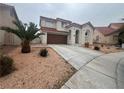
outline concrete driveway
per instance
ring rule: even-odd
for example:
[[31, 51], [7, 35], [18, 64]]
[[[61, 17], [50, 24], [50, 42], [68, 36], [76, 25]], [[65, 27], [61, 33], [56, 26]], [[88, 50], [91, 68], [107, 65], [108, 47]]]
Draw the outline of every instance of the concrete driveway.
[[62, 88], [67, 89], [85, 88], [90, 88], [92, 89], [97, 88], [104, 89], [102, 88], [107, 88], [111, 89], [124, 88], [124, 52], [115, 53], [107, 54], [103, 54], [103, 53], [92, 50], [85, 48], [75, 46], [63, 45], [50, 45], [50, 47], [51, 47], [57, 52], [66, 60], [75, 68], [78, 70], [65, 84]]

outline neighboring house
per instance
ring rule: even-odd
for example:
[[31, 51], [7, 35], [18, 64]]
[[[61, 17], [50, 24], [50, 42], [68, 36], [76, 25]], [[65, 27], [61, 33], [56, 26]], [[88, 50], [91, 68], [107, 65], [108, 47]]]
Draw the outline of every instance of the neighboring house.
[[54, 18], [49, 18], [41, 16], [40, 19], [40, 23], [41, 31], [45, 33], [46, 34], [42, 36], [42, 43], [45, 44], [73, 44], [71, 45], [77, 44], [81, 45], [85, 43], [85, 42], [89, 42], [89, 44], [93, 44], [93, 32], [94, 28], [90, 22], [86, 23], [82, 25], [76, 23], [72, 23], [72, 21], [67, 20], [59, 18], [53, 19]]
[[[13, 21], [18, 21], [18, 19], [14, 6], [7, 5], [5, 4], [1, 4], [0, 2], [0, 26], [5, 26], [13, 28], [17, 28], [15, 26], [12, 22]], [[20, 39], [16, 36], [14, 34], [3, 31], [0, 31], [0, 45], [16, 45], [20, 44]]]
[[118, 30], [122, 25], [123, 27], [124, 23], [112, 23], [107, 27], [95, 27], [94, 34], [94, 43], [108, 44], [118, 44], [118, 37], [119, 31]]

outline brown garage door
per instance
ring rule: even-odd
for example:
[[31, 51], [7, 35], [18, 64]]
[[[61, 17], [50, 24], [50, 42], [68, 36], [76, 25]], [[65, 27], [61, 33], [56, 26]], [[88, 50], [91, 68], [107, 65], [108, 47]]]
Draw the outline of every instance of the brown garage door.
[[51, 34], [47, 34], [47, 43], [50, 44], [67, 44], [67, 36], [65, 35], [59, 35]]

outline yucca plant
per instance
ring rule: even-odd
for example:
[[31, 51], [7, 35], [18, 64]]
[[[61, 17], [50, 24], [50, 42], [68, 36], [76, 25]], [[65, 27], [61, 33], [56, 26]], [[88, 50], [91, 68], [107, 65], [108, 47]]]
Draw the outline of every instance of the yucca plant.
[[0, 77], [4, 76], [11, 73], [11, 72], [15, 70], [14, 63], [13, 65], [14, 62], [12, 58], [3, 54], [0, 54]]
[[45, 47], [44, 49], [41, 49], [39, 54], [41, 55], [39, 56], [46, 57], [48, 56], [48, 51]]
[[30, 53], [31, 49], [30, 44], [30, 42], [36, 38], [40, 38], [38, 37], [44, 33], [38, 33], [39, 29], [38, 29], [36, 24], [35, 26], [35, 24], [31, 22], [28, 24], [24, 24], [20, 21], [16, 22], [18, 21], [13, 21], [13, 23], [17, 28], [18, 29], [13, 29], [9, 27], [0, 27], [1, 30], [12, 33], [18, 36], [21, 40], [21, 45], [22, 47], [21, 52], [24, 53]]

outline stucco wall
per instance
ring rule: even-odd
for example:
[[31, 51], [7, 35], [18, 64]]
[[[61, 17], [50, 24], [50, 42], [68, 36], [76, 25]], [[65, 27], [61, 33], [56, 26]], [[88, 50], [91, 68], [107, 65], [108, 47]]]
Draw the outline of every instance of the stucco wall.
[[118, 39], [116, 39], [118, 38], [114, 39], [115, 34], [117, 37], [119, 33], [114, 33], [114, 34], [107, 36], [106, 36], [105, 40], [106, 38], [106, 43], [109, 44], [117, 44], [118, 43]]
[[[85, 33], [88, 29], [90, 32], [88, 39], [89, 44], [93, 44], [93, 30], [92, 26], [91, 26], [88, 24], [87, 24], [81, 28], [79, 27], [73, 26], [69, 28], [65, 28], [66, 25], [70, 25], [69, 24], [63, 23], [60, 21], [56, 21], [55, 23], [53, 22], [49, 22], [49, 23], [44, 19], [40, 20], [41, 21], [40, 24], [41, 22], [41, 27], [50, 27], [55, 28], [59, 31], [67, 31], [67, 32], [71, 31], [68, 36], [67, 39], [67, 44], [72, 44], [72, 45], [76, 44], [76, 39], [75, 40], [76, 36], [76, 31], [78, 30], [79, 31], [78, 35], [77, 39], [78, 37], [78, 43], [77, 44], [81, 44], [79, 45], [85, 44], [86, 40], [85, 42]], [[47, 44], [47, 32], [46, 34], [42, 36], [42, 43]]]
[[114, 36], [118, 36], [118, 33], [115, 33], [108, 36], [104, 36], [103, 34], [96, 30], [94, 32], [94, 43], [96, 39], [96, 36], [99, 36], [99, 41], [96, 42], [98, 43], [111, 44], [117, 44], [118, 42], [117, 37], [115, 40]]
[[47, 44], [47, 33], [47, 32], [43, 34], [45, 35], [41, 35], [41, 43], [43, 44]]
[[49, 21], [45, 21], [45, 19], [42, 19], [41, 22], [41, 26], [44, 27], [56, 28], [56, 23], [54, 22]]
[[[17, 19], [15, 17], [14, 14], [12, 17], [10, 14], [10, 8], [2, 7], [0, 7], [0, 26], [5, 26], [13, 28], [16, 28], [14, 24], [11, 22]], [[9, 33], [1, 31], [0, 38], [0, 42], [3, 44], [7, 43], [5, 41], [7, 40], [4, 40], [9, 38], [4, 36], [6, 35], [4, 34], [10, 34], [12, 33]], [[13, 35], [11, 36], [13, 36], [12, 40], [13, 39], [11, 44], [14, 45], [18, 45], [20, 42], [20, 40], [17, 36]], [[8, 42], [7, 44], [9, 44]]]
[[[82, 44], [86, 43], [84, 42], [90, 42], [88, 43], [92, 45], [93, 43], [93, 28], [89, 25], [88, 24], [82, 27]], [[85, 34], [88, 30], [89, 32], [88, 41], [86, 41], [86, 39], [84, 38], [86, 38]]]
[[68, 30], [64, 27], [70, 24], [66, 23], [62, 23], [61, 21], [57, 21], [56, 24], [56, 29], [59, 31], [67, 31], [68, 33]]
[[[106, 40], [105, 39], [104, 35], [100, 32], [95, 29], [94, 32], [94, 42], [99, 43], [105, 43]], [[98, 35], [99, 39], [97, 42], [96, 40]]]
[[82, 33], [80, 28], [74, 27], [69, 27], [71, 28], [67, 29], [68, 33], [70, 30], [70, 34], [68, 36], [68, 44], [76, 44], [76, 39], [75, 40], [76, 36], [76, 31], [80, 32], [78, 34], [80, 35], [77, 37], [78, 39], [78, 44], [81, 44], [81, 38], [82, 40], [81, 36], [82, 38]]

